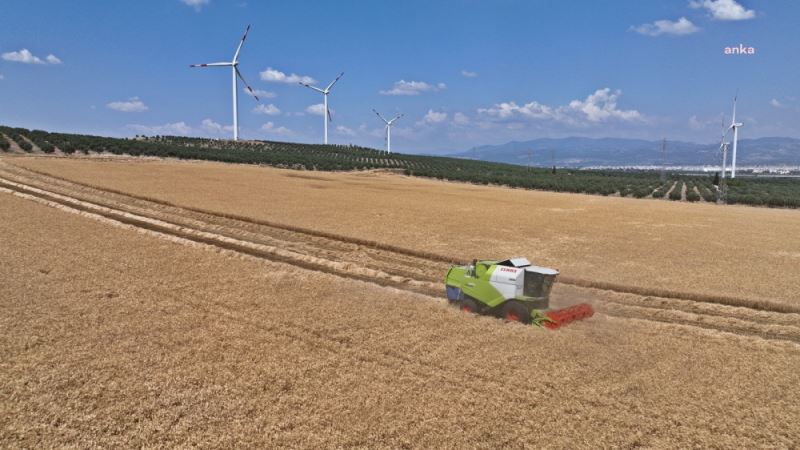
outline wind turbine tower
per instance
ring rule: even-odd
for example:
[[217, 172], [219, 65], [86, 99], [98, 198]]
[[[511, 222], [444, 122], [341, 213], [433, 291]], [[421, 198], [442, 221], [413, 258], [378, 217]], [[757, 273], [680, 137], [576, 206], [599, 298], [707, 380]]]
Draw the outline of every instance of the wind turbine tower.
[[743, 126], [743, 123], [736, 123], [736, 103], [738, 95], [734, 97], [733, 110], [732, 122], [729, 129], [733, 129], [734, 136], [733, 139], [732, 157], [731, 174], [732, 179], [736, 177], [736, 161], [737, 155], [738, 133], [739, 128]]
[[246, 82], [238, 68], [240, 52], [249, 32], [250, 25], [248, 25], [235, 53], [231, 62], [224, 62], [201, 64], [194, 64], [189, 67], [231, 67], [232, 73], [233, 116], [233, 136], [234, 141], [238, 141], [239, 137], [238, 116], [238, 79], [241, 79], [244, 84], [251, 94], [257, 101], [259, 100], [252, 88]]
[[722, 123], [722, 134], [719, 148], [721, 155], [722, 166], [721, 175], [722, 179], [725, 179], [727, 170], [727, 154], [729, 143], [725, 141], [728, 129], [725, 128], [724, 120], [724, 116], [723, 114]]
[[390, 154], [391, 152], [391, 127], [393, 126], [394, 122], [401, 118], [404, 114], [399, 114], [392, 119], [387, 121], [385, 118], [383, 118], [374, 108], [373, 111], [385, 124], [386, 136], [387, 149], [387, 153]]
[[324, 144], [328, 145], [328, 121], [332, 121], [332, 119], [328, 105], [328, 96], [331, 90], [338, 80], [343, 76], [344, 72], [342, 72], [324, 89], [311, 85], [307, 83], [300, 82], [299, 84], [313, 90], [323, 94], [324, 100], [323, 123], [324, 121]]
[[727, 133], [729, 129], [725, 127], [725, 119], [723, 114], [722, 121], [722, 128], [720, 145], [721, 161], [722, 165], [721, 170], [722, 173], [719, 182], [717, 194], [717, 203], [722, 204], [726, 203], [727, 199], [727, 185], [726, 181], [727, 161], [727, 152], [729, 143], [725, 141]]

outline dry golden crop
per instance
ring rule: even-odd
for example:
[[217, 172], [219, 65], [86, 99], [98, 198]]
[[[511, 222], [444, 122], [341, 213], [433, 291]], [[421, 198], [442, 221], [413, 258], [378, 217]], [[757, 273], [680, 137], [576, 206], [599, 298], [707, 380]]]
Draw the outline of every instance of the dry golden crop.
[[469, 260], [475, 257], [527, 256], [541, 264], [557, 267], [568, 278], [668, 292], [676, 291], [796, 304], [800, 287], [800, 211], [618, 198], [530, 191], [452, 183], [376, 173], [333, 173], [303, 172], [260, 167], [197, 162], [47, 158], [6, 158], [7, 162], [85, 183], [184, 205], [336, 233]]
[[[793, 343], [601, 315], [555, 332], [464, 314], [432, 298], [193, 245], [180, 245], [139, 230], [104, 223], [0, 192], [0, 421], [0, 447], [100, 446], [329, 447], [588, 447], [614, 446], [685, 447], [789, 447], [800, 441], [800, 347]], [[582, 290], [570, 287], [557, 295], [574, 296]]]

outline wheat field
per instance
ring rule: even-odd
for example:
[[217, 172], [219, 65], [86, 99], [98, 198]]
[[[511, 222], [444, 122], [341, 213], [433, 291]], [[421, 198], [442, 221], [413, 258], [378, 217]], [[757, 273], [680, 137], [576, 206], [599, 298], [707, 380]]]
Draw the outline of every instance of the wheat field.
[[203, 162], [46, 158], [6, 158], [9, 163], [89, 184], [193, 207], [316, 229], [448, 256], [456, 260], [526, 256], [538, 264], [559, 268], [565, 278], [648, 288], [796, 304], [800, 290], [800, 210], [789, 210], [698, 204], [531, 191], [434, 181], [381, 173], [321, 173]]
[[[205, 163], [41, 158], [1, 158], [0, 177], [0, 447], [182, 447], [403, 448], [794, 447], [800, 439], [800, 314], [781, 310], [795, 305], [797, 277], [789, 263], [797, 251], [796, 212], [567, 195], [452, 184], [374, 173], [326, 174]], [[438, 289], [448, 264], [433, 257], [438, 253], [462, 258], [521, 255], [559, 267], [566, 277], [704, 293], [721, 280], [681, 281], [682, 276], [744, 270], [697, 249], [721, 221], [740, 253], [750, 255], [747, 270], [770, 274], [745, 282], [732, 275], [725, 279], [724, 294], [769, 298], [773, 310], [559, 283], [552, 291], [557, 308], [580, 301], [594, 303], [597, 315], [554, 332], [461, 312], [447, 305]], [[233, 217], [189, 210], [187, 206], [321, 231], [316, 234]], [[704, 258], [688, 264], [670, 258], [677, 254]], [[84, 183], [78, 184], [31, 172], [23, 167]], [[754, 232], [756, 245], [748, 248], [742, 240]], [[603, 257], [578, 264], [596, 249]], [[643, 269], [651, 261], [660, 261], [657, 270]], [[455, 217], [447, 211], [474, 212]]]
[[0, 441], [4, 447], [95, 446], [426, 447], [583, 447], [790, 446], [800, 438], [799, 346], [638, 321], [596, 317], [555, 333], [465, 314], [431, 298], [287, 266], [165, 241], [138, 231], [109, 225], [0, 193], [3, 281], [0, 285], [2, 369], [0, 376]]

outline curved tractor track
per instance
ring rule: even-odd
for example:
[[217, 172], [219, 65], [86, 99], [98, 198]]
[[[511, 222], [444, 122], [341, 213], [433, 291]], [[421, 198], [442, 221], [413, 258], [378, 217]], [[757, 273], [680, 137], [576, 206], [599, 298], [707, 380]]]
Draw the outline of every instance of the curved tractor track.
[[[153, 199], [139, 197], [73, 182], [0, 162], [0, 189], [53, 206], [114, 221], [174, 238], [182, 239], [269, 260], [436, 297], [443, 298], [442, 280], [450, 262], [446, 257], [310, 230], [179, 206]], [[800, 343], [800, 314], [767, 308], [758, 309], [720, 304], [696, 299], [661, 297], [622, 292], [618, 289], [576, 287], [594, 304], [599, 313], [609, 316], [676, 324], [749, 336]]]

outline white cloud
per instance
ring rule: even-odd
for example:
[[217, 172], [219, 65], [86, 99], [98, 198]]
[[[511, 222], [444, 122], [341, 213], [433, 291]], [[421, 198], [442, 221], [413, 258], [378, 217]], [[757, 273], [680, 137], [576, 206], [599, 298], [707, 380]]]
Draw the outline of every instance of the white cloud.
[[705, 123], [699, 120], [697, 116], [693, 115], [689, 118], [688, 123], [689, 127], [694, 130], [700, 130], [704, 128], [705, 128]]
[[478, 76], [478, 73], [473, 71], [463, 70], [461, 72], [462, 77], [463, 76], [469, 78], [474, 78]]
[[588, 96], [584, 101], [574, 100], [570, 102], [569, 107], [574, 110], [583, 112], [590, 122], [597, 122], [604, 121], [608, 119], [618, 119], [624, 121], [635, 121], [642, 120], [641, 114], [635, 110], [621, 110], [617, 108], [617, 100], [622, 93], [622, 90], [617, 90], [612, 93], [610, 88], [603, 88]]
[[704, 120], [700, 118], [696, 115], [692, 115], [688, 121], [688, 125], [690, 129], [697, 131], [704, 130], [711, 126], [715, 125], [719, 127], [722, 124], [718, 118], [714, 119], [710, 119]]
[[708, 10], [712, 18], [717, 20], [730, 21], [746, 20], [754, 18], [756, 14], [754, 10], [749, 10], [740, 4], [735, 0], [694, 0], [690, 2], [690, 7], [695, 9], [702, 8]]
[[466, 125], [470, 123], [470, 119], [464, 114], [461, 112], [456, 112], [453, 117], [453, 121], [452, 119], [454, 125], [462, 125], [460, 126]]
[[44, 60], [34, 55], [27, 49], [24, 48], [18, 51], [7, 52], [2, 54], [2, 59], [13, 62], [18, 62], [28, 64], [61, 64], [61, 60], [51, 53]]
[[291, 84], [303, 83], [308, 84], [314, 84], [317, 82], [313, 78], [306, 76], [302, 76], [292, 73], [288, 75], [278, 70], [269, 67], [260, 73], [261, 80], [269, 82], [277, 82]]
[[[778, 100], [774, 98], [770, 100], [770, 105], [776, 108], [782, 108], [784, 105]], [[1, 77], [0, 75], [0, 79], [2, 79]]]
[[443, 122], [448, 118], [448, 114], [444, 112], [439, 112], [429, 109], [423, 118], [423, 122], [426, 124], [435, 124]]
[[201, 125], [202, 129], [208, 132], [215, 133], [224, 133], [222, 132], [228, 133], [233, 131], [233, 126], [224, 126], [212, 120], [207, 118], [207, 119], [202, 120]]
[[149, 109], [138, 97], [132, 97], [125, 101], [117, 101], [109, 103], [106, 106], [111, 109], [122, 112], [143, 112]]
[[245, 87], [246, 88], [242, 88], [242, 89], [245, 94], [253, 96], [254, 95], [260, 98], [273, 98], [277, 97], [277, 94], [273, 92], [264, 90], [256, 89], [254, 89], [252, 93]]
[[425, 92], [433, 92], [446, 89], [446, 85], [443, 83], [439, 83], [435, 85], [420, 81], [409, 81], [401, 80], [394, 83], [391, 89], [378, 91], [382, 95], [405, 96], [415, 96]]
[[644, 35], [651, 36], [658, 36], [664, 34], [678, 36], [691, 34], [700, 30], [700, 28], [695, 25], [685, 17], [682, 17], [676, 21], [664, 20], [658, 20], [650, 24], [643, 24], [636, 27], [631, 27], [631, 30]]
[[209, 4], [211, 0], [179, 0], [183, 3], [188, 6], [192, 7], [197, 11], [201, 11], [202, 7]]
[[356, 135], [355, 131], [348, 127], [341, 125], [340, 125], [336, 127], [336, 132], [341, 135], [350, 136], [354, 136]]
[[325, 115], [325, 109], [324, 104], [320, 103], [308, 106], [305, 111], [310, 114], [314, 115], [323, 116]]
[[281, 112], [279, 108], [272, 104], [265, 105], [263, 104], [259, 104], [253, 109], [253, 113], [270, 115], [272, 116], [279, 115]]
[[550, 119], [555, 118], [555, 114], [552, 108], [546, 105], [541, 104], [535, 101], [530, 102], [521, 106], [512, 101], [496, 104], [489, 108], [481, 108], [477, 112], [502, 119], [508, 118], [518, 114], [525, 117], [535, 119]]
[[131, 129], [139, 133], [149, 135], [187, 135], [192, 132], [192, 128], [182, 121], [181, 122], [169, 123], [162, 125], [150, 126], [134, 124], [127, 125], [127, 128]]
[[270, 121], [261, 126], [261, 130], [268, 134], [282, 136], [289, 136], [293, 134], [292, 131], [287, 128], [282, 126], [276, 127], [274, 123]]
[[616, 103], [622, 92], [618, 90], [612, 92], [610, 88], [597, 89], [584, 100], [573, 100], [568, 105], [553, 107], [532, 101], [521, 106], [512, 101], [496, 104], [488, 108], [478, 108], [478, 113], [500, 120], [508, 120], [518, 118], [533, 120], [550, 120], [575, 125], [586, 125], [613, 120], [629, 122], [644, 121], [643, 117], [637, 110], [619, 110]]

